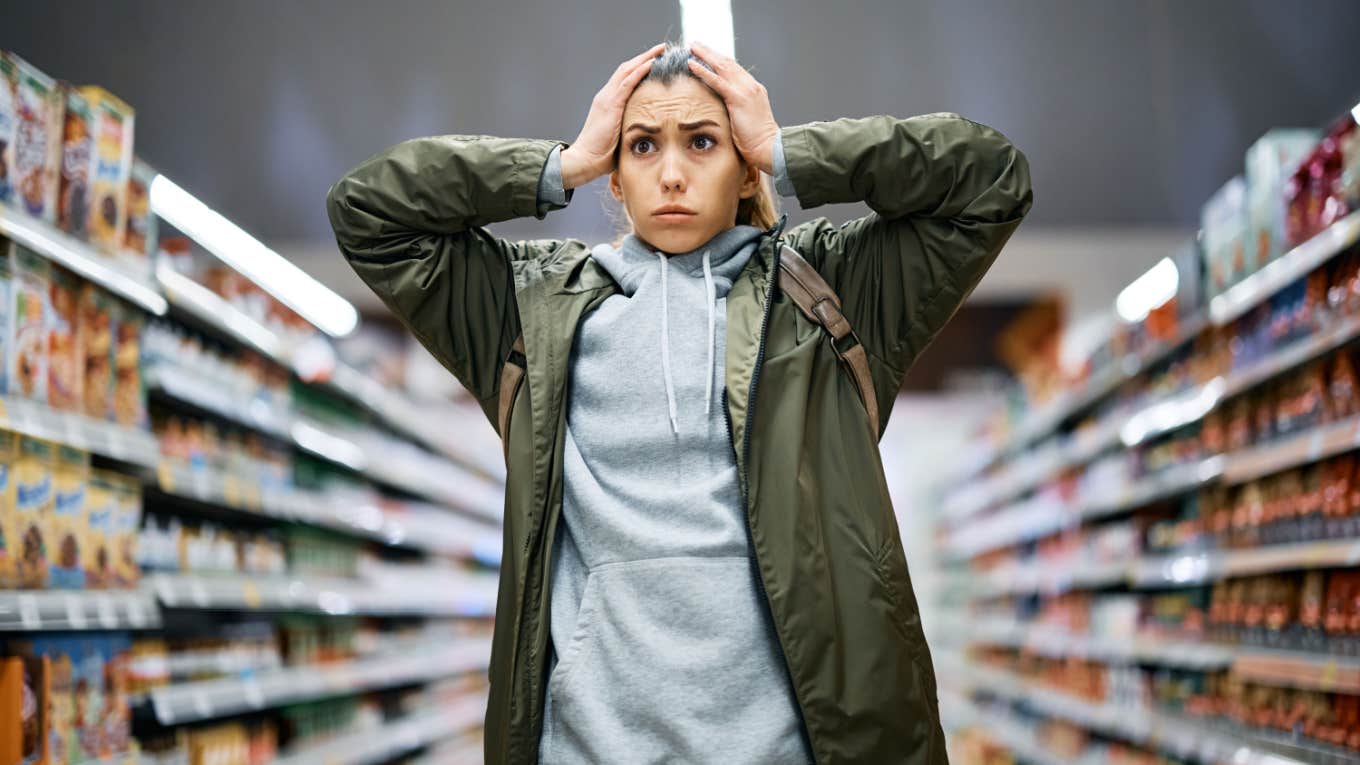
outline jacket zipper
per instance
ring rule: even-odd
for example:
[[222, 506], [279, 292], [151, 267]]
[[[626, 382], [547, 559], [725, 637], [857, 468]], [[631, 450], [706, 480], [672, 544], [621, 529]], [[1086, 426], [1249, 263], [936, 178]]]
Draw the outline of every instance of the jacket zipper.
[[[747, 481], [747, 468], [750, 456], [751, 428], [754, 421], [757, 385], [764, 355], [768, 321], [773, 305], [774, 291], [779, 274], [780, 238], [775, 235], [774, 268], [767, 291], [758, 344], [756, 361], [748, 393], [747, 412], [747, 427], [743, 430], [742, 459], [740, 474], [740, 484], [744, 508], [746, 512], [748, 541], [754, 555], [755, 551]], [[794, 695], [813, 758], [813, 765], [817, 763], [817, 754], [811, 740], [811, 731], [806, 722], [806, 714], [795, 686]], [[772, 624], [774, 623], [773, 610], [757, 556], [756, 566], [757, 580], [762, 597], [770, 611]], [[724, 385], [723, 398], [723, 411], [730, 441], [732, 437], [731, 415]], [[776, 623], [775, 628], [776, 643], [784, 666], [788, 668], [788, 659]], [[782, 217], [778, 228], [782, 230], [784, 221]], [[792, 674], [790, 670], [790, 679], [792, 684]]]

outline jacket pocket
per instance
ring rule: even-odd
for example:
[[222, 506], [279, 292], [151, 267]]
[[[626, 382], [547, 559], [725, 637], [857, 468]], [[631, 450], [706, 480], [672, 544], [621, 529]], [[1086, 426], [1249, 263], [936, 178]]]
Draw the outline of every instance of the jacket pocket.
[[801, 737], [801, 720], [776, 640], [754, 583], [753, 561], [747, 557], [680, 556], [603, 564], [590, 570], [573, 634], [548, 683], [552, 702], [545, 721], [544, 763], [561, 764], [658, 762], [801, 763], [813, 761]]

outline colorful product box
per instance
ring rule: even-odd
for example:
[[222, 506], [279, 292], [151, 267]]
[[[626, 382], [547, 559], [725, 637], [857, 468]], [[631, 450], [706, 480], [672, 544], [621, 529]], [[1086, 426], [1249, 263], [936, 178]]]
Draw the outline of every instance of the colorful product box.
[[23, 247], [14, 244], [11, 249], [11, 300], [10, 319], [12, 326], [12, 334], [7, 344], [10, 351], [7, 394], [42, 402], [46, 400], [48, 380], [48, 340], [47, 323], [49, 282], [51, 278], [51, 265], [47, 260]]
[[1246, 182], [1242, 176], [1236, 176], [1219, 189], [1201, 209], [1201, 228], [1211, 295], [1217, 295], [1238, 282], [1247, 274], [1246, 241], [1248, 222], [1246, 202]]
[[7, 431], [0, 431], [0, 589], [12, 589], [18, 587], [18, 577], [17, 566], [20, 549], [21, 530], [17, 513], [13, 465], [16, 453], [17, 435]]
[[48, 707], [51, 701], [46, 658], [39, 656], [25, 657], [11, 657], [0, 659], [0, 735], [0, 762], [21, 765], [38, 765], [44, 761], [44, 743], [47, 738]]
[[65, 108], [63, 122], [57, 224], [62, 230], [82, 240], [88, 240], [96, 153], [94, 141], [96, 130], [95, 115], [88, 100], [77, 90], [67, 85], [62, 88]]
[[12, 204], [16, 186], [15, 157], [15, 146], [18, 118], [18, 70], [14, 62], [4, 52], [0, 50], [0, 206]]
[[141, 572], [138, 562], [139, 531], [143, 512], [141, 486], [136, 478], [114, 474], [108, 474], [113, 490], [117, 508], [114, 524], [114, 540], [113, 549], [115, 553], [114, 574], [114, 586], [122, 588], [135, 588], [140, 581]]
[[128, 105], [107, 91], [96, 86], [83, 86], [79, 90], [89, 103], [95, 121], [94, 142], [94, 168], [89, 226], [89, 241], [104, 252], [115, 254], [122, 248], [127, 226], [127, 189], [133, 158], [134, 112]]
[[49, 282], [48, 325], [48, 381], [47, 402], [50, 407], [64, 411], [79, 411], [83, 409], [83, 383], [85, 359], [78, 345], [78, 298], [83, 281], [65, 269], [53, 267]]
[[134, 159], [127, 189], [127, 224], [123, 244], [124, 258], [149, 272], [151, 260], [157, 246], [156, 217], [151, 213], [150, 200], [150, 187], [157, 173], [144, 162], [139, 159]]
[[87, 537], [82, 549], [84, 557], [85, 580], [87, 589], [110, 589], [116, 582], [114, 569], [117, 528], [121, 510], [115, 490], [116, 477], [100, 470], [92, 470], [85, 494], [85, 516], [87, 520]]
[[13, 470], [15, 486], [15, 513], [18, 523], [13, 549], [17, 552], [17, 584], [24, 589], [42, 589], [47, 587], [49, 579], [49, 556], [51, 548], [47, 538], [49, 519], [54, 509], [53, 477], [55, 454], [53, 444], [21, 435]]
[[12, 355], [13, 317], [12, 283], [13, 279], [12, 266], [14, 244], [0, 236], [0, 396], [9, 395], [9, 373]]
[[17, 119], [15, 132], [14, 175], [14, 205], [34, 217], [55, 223], [61, 149], [62, 94], [57, 82], [18, 57], [9, 53], [9, 58], [17, 70]]
[[115, 317], [114, 386], [113, 400], [115, 421], [125, 426], [145, 428], [149, 425], [146, 403], [146, 397], [141, 376], [140, 339], [145, 318], [139, 310], [120, 303]]
[[1248, 267], [1253, 271], [1262, 268], [1285, 251], [1286, 232], [1285, 227], [1286, 213], [1285, 184], [1293, 175], [1302, 161], [1318, 143], [1320, 132], [1310, 129], [1274, 129], [1267, 132], [1248, 149], [1245, 160], [1245, 180], [1250, 230], [1248, 240], [1252, 256]]
[[66, 446], [57, 448], [57, 458], [54, 471], [54, 490], [53, 511], [49, 517], [47, 538], [49, 546], [49, 586], [55, 589], [83, 589], [85, 585], [85, 547], [88, 543], [89, 532], [86, 514], [86, 495], [90, 470], [90, 458], [88, 454]]
[[103, 420], [113, 420], [114, 364], [114, 343], [113, 314], [116, 302], [106, 291], [91, 283], [84, 283], [81, 287], [77, 310], [77, 352], [83, 357], [82, 368], [83, 403], [81, 408], [87, 416]]

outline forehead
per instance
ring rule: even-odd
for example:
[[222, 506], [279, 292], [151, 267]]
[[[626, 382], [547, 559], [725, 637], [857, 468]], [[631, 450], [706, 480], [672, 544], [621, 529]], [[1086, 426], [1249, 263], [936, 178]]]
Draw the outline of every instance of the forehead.
[[656, 81], [646, 81], [636, 88], [625, 107], [624, 116], [625, 127], [635, 121], [665, 126], [669, 123], [691, 122], [707, 118], [726, 125], [728, 117], [725, 106], [721, 99], [705, 86], [690, 76], [678, 77], [668, 86]]

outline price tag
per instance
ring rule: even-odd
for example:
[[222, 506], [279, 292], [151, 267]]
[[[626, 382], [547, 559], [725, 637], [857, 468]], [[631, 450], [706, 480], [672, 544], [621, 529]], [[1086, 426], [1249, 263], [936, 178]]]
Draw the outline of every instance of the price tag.
[[87, 625], [87, 620], [82, 599], [78, 596], [74, 595], [68, 595], [64, 598], [67, 621], [72, 628], [80, 630], [86, 629]]
[[147, 616], [143, 606], [143, 602], [141, 598], [137, 596], [130, 596], [126, 603], [129, 625], [134, 628], [141, 628], [147, 626]]
[[245, 580], [243, 583], [243, 599], [245, 604], [252, 609], [257, 609], [261, 607], [262, 599], [259, 588], [253, 580]]
[[208, 607], [211, 603], [211, 599], [205, 586], [201, 580], [195, 578], [190, 581], [190, 594], [192, 599], [199, 607], [204, 608]]
[[1325, 431], [1318, 430], [1313, 432], [1312, 436], [1310, 437], [1307, 455], [1308, 462], [1316, 461], [1321, 453], [1324, 442]]
[[24, 593], [18, 596], [18, 606], [21, 622], [24, 629], [35, 630], [41, 628], [42, 622], [36, 597], [32, 594]]
[[262, 709], [265, 705], [265, 700], [263, 692], [259, 684], [254, 680], [246, 680], [243, 685], [243, 691], [244, 697], [248, 705], [255, 709]]
[[110, 629], [117, 627], [119, 623], [115, 601], [110, 595], [98, 595], [95, 600], [98, 619], [101, 625]]
[[1334, 661], [1327, 661], [1321, 668], [1319, 678], [1319, 684], [1322, 690], [1330, 690], [1336, 687], [1339, 677], [1339, 665]]
[[212, 717], [212, 706], [206, 694], [201, 691], [197, 691], [192, 694], [192, 701], [195, 712], [199, 718], [208, 718]]
[[157, 465], [157, 477], [160, 487], [165, 491], [169, 493], [174, 493], [176, 489], [175, 473], [172, 466], [168, 460], [160, 460]]

